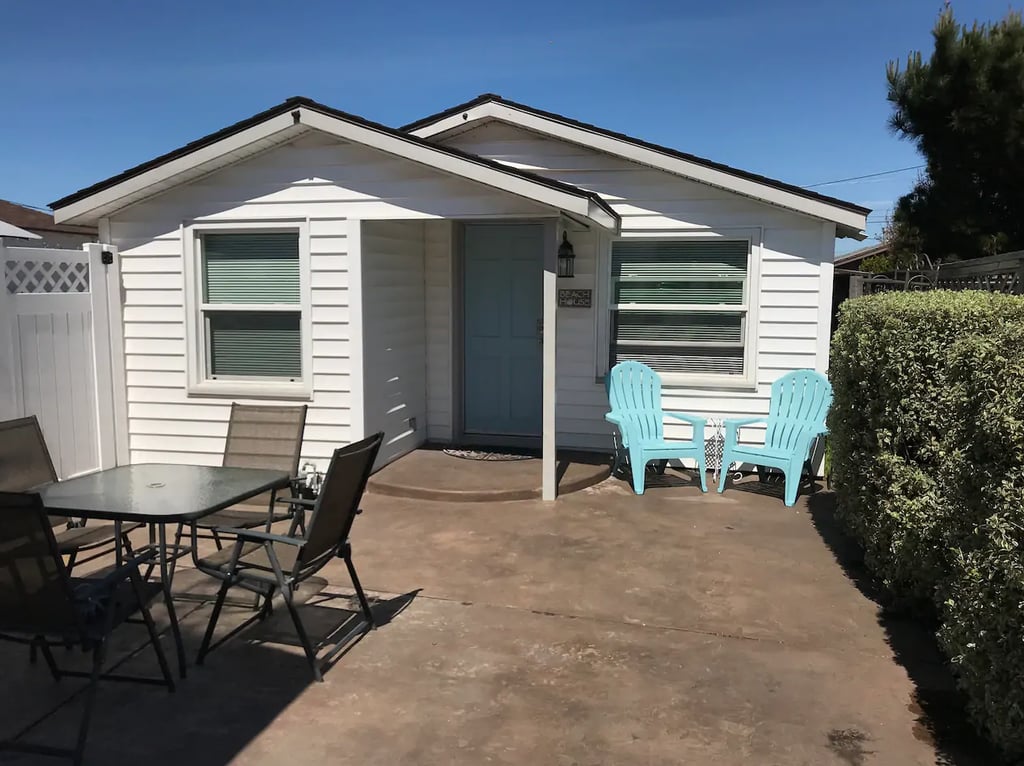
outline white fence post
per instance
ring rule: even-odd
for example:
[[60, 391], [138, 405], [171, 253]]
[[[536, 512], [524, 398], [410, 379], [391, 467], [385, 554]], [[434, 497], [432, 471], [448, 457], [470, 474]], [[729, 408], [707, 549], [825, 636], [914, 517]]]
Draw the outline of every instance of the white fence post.
[[103, 246], [99, 244], [91, 243], [82, 246], [88, 254], [93, 348], [93, 371], [96, 395], [96, 422], [99, 447], [99, 467], [104, 469], [116, 466], [116, 449], [111, 367], [110, 324], [108, 320], [107, 285], [102, 257]]
[[116, 458], [116, 465], [130, 464], [127, 395], [127, 380], [126, 376], [123, 310], [123, 295], [119, 252], [116, 246], [105, 244], [102, 249], [109, 254], [109, 263], [104, 265], [106, 281], [107, 311], [111, 357], [110, 369], [113, 382], [112, 388], [114, 412]]
[[108, 468], [128, 462], [123, 330], [121, 307], [120, 273], [117, 261], [117, 249], [113, 246], [91, 243], [82, 246], [88, 253], [90, 277], [93, 326], [94, 370], [97, 398], [97, 431], [99, 438], [100, 468]]
[[16, 361], [14, 340], [15, 316], [11, 298], [7, 286], [7, 248], [0, 239], [0, 420], [9, 420], [18, 416], [16, 366]]

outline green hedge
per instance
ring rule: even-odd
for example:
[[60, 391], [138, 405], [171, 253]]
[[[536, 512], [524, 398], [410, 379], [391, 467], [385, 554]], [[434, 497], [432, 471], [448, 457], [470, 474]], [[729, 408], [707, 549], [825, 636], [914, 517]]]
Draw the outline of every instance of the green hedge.
[[897, 597], [932, 601], [940, 618], [940, 642], [952, 661], [976, 722], [1005, 752], [1024, 757], [1024, 542], [1024, 298], [984, 293], [939, 291], [879, 295], [845, 302], [832, 346], [830, 374], [836, 397], [830, 418], [833, 482], [837, 492], [839, 518], [864, 547], [866, 563]]

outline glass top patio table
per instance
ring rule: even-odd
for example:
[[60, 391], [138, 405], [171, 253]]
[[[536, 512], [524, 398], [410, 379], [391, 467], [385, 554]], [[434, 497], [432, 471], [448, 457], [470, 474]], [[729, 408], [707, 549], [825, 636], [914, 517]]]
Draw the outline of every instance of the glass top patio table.
[[75, 517], [130, 522], [165, 524], [192, 521], [273, 489], [282, 489], [288, 486], [290, 477], [286, 471], [264, 469], [167, 464], [136, 464], [99, 471], [42, 487], [37, 490], [48, 513]]
[[36, 488], [48, 513], [79, 518], [110, 520], [115, 523], [116, 563], [120, 566], [122, 559], [121, 527], [125, 523], [150, 524], [150, 545], [156, 547], [162, 587], [182, 678], [186, 677], [186, 658], [171, 591], [173, 568], [168, 562], [178, 553], [176, 543], [173, 557], [168, 555], [166, 525], [188, 523], [268, 491], [289, 487], [290, 477], [286, 471], [250, 468], [218, 467], [172, 464], [138, 464], [107, 469]]

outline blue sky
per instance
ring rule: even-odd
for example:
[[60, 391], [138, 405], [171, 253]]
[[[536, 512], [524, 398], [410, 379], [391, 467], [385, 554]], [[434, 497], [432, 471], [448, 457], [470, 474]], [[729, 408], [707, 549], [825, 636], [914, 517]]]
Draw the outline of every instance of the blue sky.
[[[884, 70], [887, 61], [930, 46], [930, 31], [941, 5], [935, 0], [737, 0], [656, 2], [552, 0], [419, 2], [180, 0], [163, 3], [106, 0], [5, 3], [0, 68], [6, 73], [0, 134], [0, 197], [39, 206], [297, 94], [379, 121], [397, 126], [487, 91], [792, 183], [808, 185], [920, 164], [913, 147], [888, 133]], [[916, 170], [817, 189], [872, 208], [870, 231], [876, 235], [892, 202], [913, 184]], [[960, 20], [992, 20], [1005, 15], [1007, 0], [953, 3]], [[839, 250], [859, 246], [845, 239]]]

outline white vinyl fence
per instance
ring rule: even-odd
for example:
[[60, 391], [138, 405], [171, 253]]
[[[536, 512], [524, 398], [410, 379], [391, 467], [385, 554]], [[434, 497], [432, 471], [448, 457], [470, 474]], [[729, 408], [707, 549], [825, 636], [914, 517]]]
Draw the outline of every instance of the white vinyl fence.
[[115, 248], [96, 244], [85, 245], [81, 251], [34, 248], [13, 248], [0, 245], [0, 265], [4, 279], [0, 288], [0, 419], [37, 415], [58, 474], [62, 478], [116, 465], [118, 433], [114, 416], [119, 404], [116, 386], [123, 386], [123, 345], [120, 315], [120, 293]]

